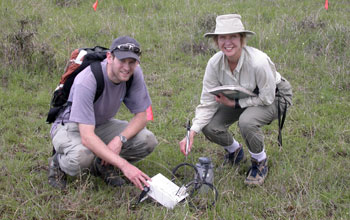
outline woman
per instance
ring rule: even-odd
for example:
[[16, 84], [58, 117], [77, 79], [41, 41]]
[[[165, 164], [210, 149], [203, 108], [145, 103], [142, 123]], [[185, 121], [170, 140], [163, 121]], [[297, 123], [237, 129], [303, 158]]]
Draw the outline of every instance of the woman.
[[[233, 164], [237, 164], [244, 158], [244, 152], [241, 144], [236, 141], [228, 131], [229, 126], [238, 121], [240, 132], [248, 148], [251, 158], [252, 165], [248, 173], [245, 183], [249, 185], [262, 185], [268, 173], [267, 158], [264, 145], [264, 137], [261, 128], [264, 125], [270, 124], [273, 120], [277, 119], [279, 115], [286, 112], [287, 108], [291, 105], [292, 91], [290, 84], [276, 71], [275, 66], [268, 56], [260, 50], [252, 47], [246, 46], [246, 39], [247, 35], [255, 35], [254, 32], [245, 29], [241, 21], [241, 16], [237, 14], [220, 15], [216, 19], [216, 28], [214, 33], [208, 33], [203, 36], [212, 37], [220, 50], [208, 62], [203, 81], [203, 86], [200, 103], [197, 107], [190, 133], [188, 151], [190, 152], [195, 135], [202, 131], [209, 140], [224, 147], [227, 152], [225, 158]], [[222, 85], [238, 85], [254, 92], [257, 96], [233, 100], [227, 98], [222, 93], [216, 96], [208, 92], [210, 89]], [[186, 155], [186, 137], [179, 143], [181, 152]]]

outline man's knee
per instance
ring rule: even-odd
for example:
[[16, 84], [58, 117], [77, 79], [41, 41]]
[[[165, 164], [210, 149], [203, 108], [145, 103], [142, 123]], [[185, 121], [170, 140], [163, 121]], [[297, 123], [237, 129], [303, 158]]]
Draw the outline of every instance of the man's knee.
[[137, 139], [136, 143], [139, 143], [136, 145], [138, 145], [142, 146], [142, 150], [145, 154], [146, 155], [150, 154], [155, 148], [158, 144], [158, 142], [154, 134], [148, 130], [144, 129], [137, 135]]
[[81, 149], [83, 150], [80, 150], [78, 159], [80, 168], [81, 169], [89, 168], [95, 156], [90, 150], [86, 149]]
[[145, 136], [144, 143], [146, 143], [145, 146], [145, 150], [147, 154], [149, 154], [153, 152], [155, 148], [158, 144], [158, 142], [154, 134], [150, 132], [146, 135]]
[[71, 154], [64, 155], [65, 158], [60, 160], [60, 165], [63, 170], [64, 171], [71, 176], [75, 176], [77, 175], [84, 170], [89, 168], [94, 158], [94, 154], [89, 150], [87, 149], [81, 149], [75, 153], [70, 155]]

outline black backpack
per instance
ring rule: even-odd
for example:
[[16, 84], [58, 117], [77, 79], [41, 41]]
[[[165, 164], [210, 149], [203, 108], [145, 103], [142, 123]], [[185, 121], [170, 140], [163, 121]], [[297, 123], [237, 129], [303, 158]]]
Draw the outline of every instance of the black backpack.
[[[47, 123], [51, 123], [55, 121], [59, 114], [66, 106], [72, 104], [67, 101], [73, 83], [76, 76], [83, 70], [90, 65], [93, 73], [97, 82], [97, 86], [95, 95], [94, 102], [100, 97], [104, 89], [104, 81], [101, 63], [106, 57], [106, 53], [110, 50], [104, 47], [97, 46], [93, 48], [85, 48], [77, 49], [73, 51], [65, 69], [65, 71], [61, 78], [59, 85], [55, 90], [52, 96], [50, 107], [46, 121]], [[130, 87], [133, 79], [133, 75], [126, 83], [127, 92]]]

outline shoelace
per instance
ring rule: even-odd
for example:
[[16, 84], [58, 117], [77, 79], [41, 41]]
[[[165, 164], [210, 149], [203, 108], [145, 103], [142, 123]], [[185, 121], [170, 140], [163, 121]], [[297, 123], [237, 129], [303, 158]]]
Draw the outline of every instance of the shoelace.
[[[236, 161], [241, 150], [242, 149], [238, 149], [238, 150], [232, 153], [228, 153], [226, 154], [223, 162], [221, 166], [224, 166], [232, 161], [232, 163], [236, 163], [234, 162]], [[232, 158], [231, 156], [230, 158], [231, 154], [233, 154]]]
[[230, 154], [226, 154], [223, 162], [221, 166], [224, 166], [230, 162], [229, 155]]
[[254, 162], [253, 162], [251, 167], [250, 168], [247, 172], [247, 176], [248, 176], [250, 171], [251, 171], [251, 176], [256, 177], [257, 174], [262, 172], [258, 169], [258, 164]]
[[231, 158], [230, 159], [230, 155], [228, 152], [225, 156], [224, 160], [221, 166], [222, 166], [222, 167], [227, 165], [228, 164], [234, 163], [235, 159], [236, 161], [237, 155], [235, 155]]

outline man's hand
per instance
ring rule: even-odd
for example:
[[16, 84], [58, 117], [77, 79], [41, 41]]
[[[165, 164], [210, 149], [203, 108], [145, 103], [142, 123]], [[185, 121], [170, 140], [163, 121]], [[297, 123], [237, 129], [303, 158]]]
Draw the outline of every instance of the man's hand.
[[[120, 154], [122, 147], [123, 144], [120, 139], [119, 136], [116, 136], [107, 146], [109, 149], [118, 155]], [[106, 161], [102, 160], [101, 164], [105, 166], [109, 164]]]
[[228, 98], [221, 93], [219, 95], [215, 96], [216, 103], [217, 102], [223, 104], [229, 107], [234, 107], [235, 105], [235, 100], [232, 100]]
[[[184, 139], [179, 142], [180, 150], [185, 156], [187, 156], [186, 153], [186, 147], [187, 137], [184, 138]], [[189, 144], [188, 148], [188, 152], [187, 153], [189, 154], [191, 150], [194, 138], [194, 137], [196, 134], [196, 132], [194, 131], [190, 131]]]
[[151, 178], [136, 167], [129, 163], [128, 163], [121, 169], [124, 174], [135, 186], [141, 190], [143, 190], [143, 186], [145, 185], [145, 186], [149, 187], [147, 180], [151, 180]]

